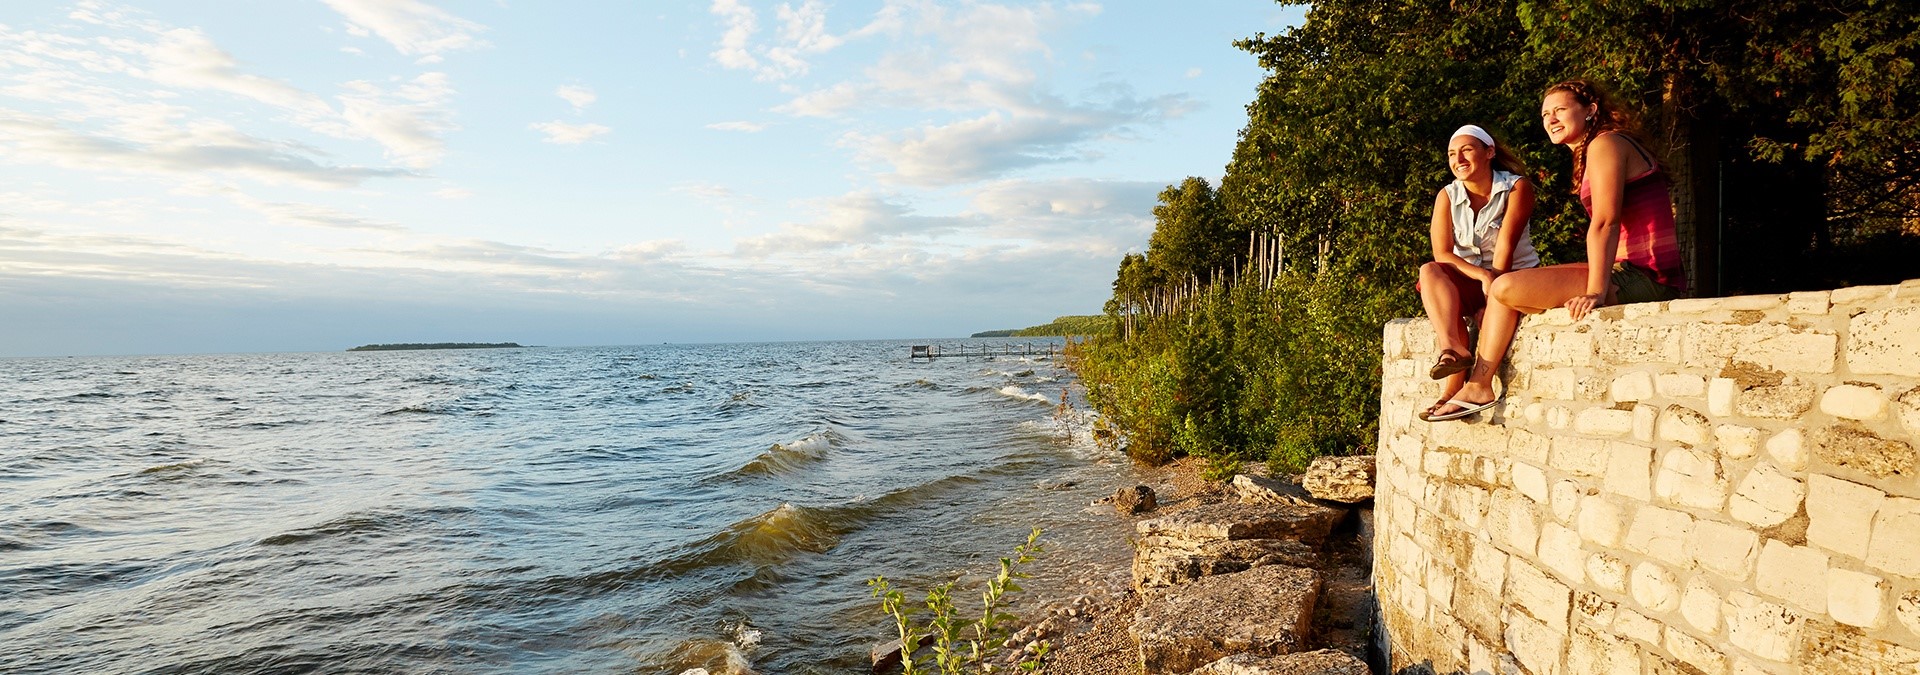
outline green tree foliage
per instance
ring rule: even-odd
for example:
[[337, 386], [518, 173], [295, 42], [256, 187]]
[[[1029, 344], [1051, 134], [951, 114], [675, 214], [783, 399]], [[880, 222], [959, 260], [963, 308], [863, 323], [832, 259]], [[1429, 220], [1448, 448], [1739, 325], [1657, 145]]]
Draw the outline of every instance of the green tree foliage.
[[[1920, 277], [1920, 12], [1896, 0], [1321, 0], [1299, 27], [1238, 42], [1266, 71], [1218, 190], [1193, 177], [1162, 192], [1147, 252], [1122, 259], [1106, 311], [1121, 329], [1078, 350], [1077, 363], [1094, 403], [1142, 459], [1191, 454], [1228, 459], [1274, 459], [1292, 467], [1317, 454], [1361, 451], [1373, 443], [1378, 391], [1380, 326], [1386, 319], [1420, 312], [1412, 287], [1416, 266], [1428, 258], [1427, 223], [1434, 194], [1450, 179], [1443, 160], [1446, 135], [1463, 122], [1484, 126], [1525, 160], [1539, 196], [1529, 231], [1546, 264], [1581, 260], [1586, 216], [1574, 197], [1569, 152], [1547, 142], [1537, 120], [1541, 93], [1549, 84], [1578, 76], [1600, 81], [1639, 116], [1654, 151], [1669, 172], [1695, 287], [1709, 292], [1775, 292]], [[1248, 233], [1278, 237], [1285, 265], [1271, 285], [1212, 278], [1214, 271], [1246, 268]], [[1196, 278], [1221, 284], [1189, 297], [1167, 293]]]

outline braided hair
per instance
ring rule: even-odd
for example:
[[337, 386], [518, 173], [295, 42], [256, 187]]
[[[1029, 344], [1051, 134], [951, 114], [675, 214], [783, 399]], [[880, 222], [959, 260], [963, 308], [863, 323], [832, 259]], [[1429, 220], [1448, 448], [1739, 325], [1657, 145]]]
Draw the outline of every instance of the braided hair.
[[1591, 141], [1602, 133], [1611, 132], [1623, 134], [1645, 145], [1645, 139], [1634, 116], [1614, 101], [1612, 97], [1599, 85], [1583, 78], [1575, 78], [1551, 85], [1543, 93], [1542, 97], [1557, 92], [1566, 92], [1581, 106], [1594, 105], [1595, 113], [1588, 117], [1584, 135], [1580, 140], [1578, 150], [1574, 154], [1572, 189], [1577, 194], [1583, 182], [1586, 165], [1586, 150]]

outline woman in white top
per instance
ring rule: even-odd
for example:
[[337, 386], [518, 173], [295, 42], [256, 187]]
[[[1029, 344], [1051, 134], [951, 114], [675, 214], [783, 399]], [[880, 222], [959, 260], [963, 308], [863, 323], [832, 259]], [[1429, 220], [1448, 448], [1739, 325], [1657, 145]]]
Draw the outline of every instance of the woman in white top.
[[1528, 236], [1527, 223], [1534, 205], [1534, 189], [1524, 177], [1525, 169], [1518, 157], [1475, 124], [1456, 129], [1447, 146], [1448, 165], [1455, 178], [1436, 195], [1431, 218], [1431, 238], [1434, 261], [1421, 266], [1417, 287], [1433, 327], [1440, 352], [1429, 376], [1446, 380], [1440, 400], [1419, 415], [1428, 420], [1458, 392], [1475, 358], [1465, 319], [1471, 317], [1480, 324], [1489, 287], [1498, 276], [1509, 271], [1535, 267], [1540, 262]]

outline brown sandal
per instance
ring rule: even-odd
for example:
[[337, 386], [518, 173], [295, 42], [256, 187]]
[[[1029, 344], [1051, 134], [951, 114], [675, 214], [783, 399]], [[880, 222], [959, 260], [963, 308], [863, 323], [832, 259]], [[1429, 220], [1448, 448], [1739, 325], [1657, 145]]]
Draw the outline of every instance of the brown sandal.
[[1470, 354], [1462, 354], [1449, 350], [1443, 350], [1439, 358], [1429, 371], [1430, 379], [1438, 380], [1472, 368], [1475, 362], [1475, 357]]

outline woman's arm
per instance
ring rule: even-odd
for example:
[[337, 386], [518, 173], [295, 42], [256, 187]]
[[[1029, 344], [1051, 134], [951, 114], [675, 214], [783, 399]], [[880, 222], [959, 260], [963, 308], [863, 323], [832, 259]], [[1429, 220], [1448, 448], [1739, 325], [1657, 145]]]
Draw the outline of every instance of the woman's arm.
[[1510, 271], [1514, 250], [1521, 237], [1525, 235], [1535, 200], [1534, 192], [1529, 181], [1521, 179], [1515, 182], [1508, 195], [1506, 208], [1493, 259], [1492, 269], [1496, 276]]
[[1589, 311], [1604, 304], [1610, 287], [1610, 271], [1617, 254], [1619, 243], [1619, 218], [1623, 205], [1627, 166], [1628, 141], [1614, 134], [1606, 134], [1594, 139], [1586, 148], [1586, 176], [1590, 187], [1591, 221], [1586, 236], [1588, 275], [1585, 295], [1574, 296], [1565, 303], [1573, 318], [1580, 319]]
[[1451, 203], [1443, 188], [1436, 197], [1431, 217], [1430, 230], [1431, 247], [1434, 261], [1450, 265], [1460, 272], [1470, 277], [1486, 282], [1491, 282], [1492, 275], [1486, 270], [1464, 259], [1454, 252]]

